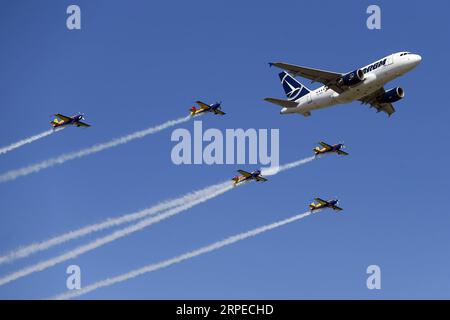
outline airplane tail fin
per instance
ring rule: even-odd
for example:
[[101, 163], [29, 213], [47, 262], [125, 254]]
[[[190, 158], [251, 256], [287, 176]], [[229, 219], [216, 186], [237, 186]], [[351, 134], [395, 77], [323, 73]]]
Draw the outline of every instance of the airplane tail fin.
[[50, 123], [53, 127], [54, 128], [55, 128], [63, 124], [65, 122], [62, 120], [60, 120], [56, 118], [55, 119], [50, 122]]
[[283, 71], [284, 72], [279, 73], [279, 77], [281, 81], [282, 85], [287, 97], [289, 101], [294, 101], [299, 99], [310, 92], [310, 90], [304, 86], [304, 85], [299, 82], [289, 74], [288, 73]]

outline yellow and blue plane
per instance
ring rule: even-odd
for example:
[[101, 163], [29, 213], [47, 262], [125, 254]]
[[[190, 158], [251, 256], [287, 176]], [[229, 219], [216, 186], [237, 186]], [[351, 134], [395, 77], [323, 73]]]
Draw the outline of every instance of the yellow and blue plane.
[[233, 177], [232, 181], [234, 181], [234, 185], [236, 185], [243, 182], [251, 180], [254, 180], [258, 182], [264, 182], [269, 181], [261, 175], [261, 170], [255, 170], [251, 172], [248, 172], [243, 170], [239, 170], [237, 171], [241, 174], [238, 176]]
[[344, 144], [340, 143], [338, 144], [330, 145], [322, 141], [318, 143], [322, 146], [320, 147], [316, 147], [312, 150], [315, 152], [315, 156], [321, 155], [322, 154], [329, 153], [333, 152], [338, 154], [339, 155], [350, 155], [346, 152], [342, 151], [343, 148], [345, 148]]
[[84, 116], [81, 114], [75, 115], [70, 117], [60, 114], [56, 114], [53, 116], [57, 117], [52, 121], [50, 123], [54, 129], [64, 126], [69, 125], [73, 125], [79, 127], [90, 127], [90, 125], [81, 121], [82, 120], [84, 120]]
[[338, 206], [337, 205], [339, 201], [338, 199], [334, 199], [330, 200], [327, 201], [320, 198], [314, 198], [315, 201], [310, 204], [309, 207], [310, 211], [312, 212], [316, 210], [328, 208], [330, 208], [336, 211], [342, 211], [343, 209]]
[[225, 113], [221, 110], [222, 106], [221, 107], [222, 103], [221, 102], [217, 102], [209, 105], [201, 101], [196, 101], [196, 104], [201, 108], [197, 109], [194, 105], [190, 110], [190, 114], [191, 116], [195, 116], [205, 112], [211, 112], [217, 115], [225, 115]]

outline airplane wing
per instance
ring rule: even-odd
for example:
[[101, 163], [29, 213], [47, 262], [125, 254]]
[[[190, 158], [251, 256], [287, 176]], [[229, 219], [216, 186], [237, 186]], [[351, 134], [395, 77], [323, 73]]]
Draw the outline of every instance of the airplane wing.
[[265, 182], [269, 180], [265, 178], [260, 176], [257, 176], [255, 179], [258, 181], [260, 181]]
[[332, 149], [332, 146], [322, 141], [318, 143], [323, 147], [327, 149]]
[[331, 209], [338, 211], [342, 211], [343, 209], [335, 205], [331, 207], [333, 208]]
[[364, 104], [370, 104], [372, 108], [373, 107], [376, 108], [378, 112], [382, 111], [386, 113], [390, 116], [395, 112], [395, 109], [391, 103], [380, 103], [376, 101], [376, 98], [380, 96], [385, 93], [385, 89], [383, 87], [378, 90], [358, 100], [361, 101], [363, 105]]
[[285, 100], [273, 98], [265, 98], [264, 100], [271, 103], [278, 105], [282, 107], [291, 108], [295, 108], [299, 105], [296, 102], [292, 101]]
[[214, 111], [212, 111], [216, 114], [223, 115], [225, 115], [225, 112], [222, 111], [218, 109], [214, 109]]
[[251, 173], [248, 172], [243, 170], [238, 170], [239, 173], [246, 178], [251, 177]]
[[83, 127], [90, 127], [90, 125], [79, 121], [74, 124], [78, 127], [82, 126]]
[[66, 122], [71, 120], [71, 117], [68, 117], [61, 114], [54, 114], [54, 116], [58, 117], [60, 119]]
[[348, 153], [341, 150], [340, 150], [335, 151], [340, 155], [346, 155], [344, 156], [350, 155]]
[[324, 70], [316, 69], [300, 66], [288, 64], [286, 63], [278, 62], [276, 63], [270, 63], [270, 66], [275, 66], [279, 68], [287, 71], [294, 76], [300, 76], [311, 80], [314, 82], [320, 82], [327, 86], [338, 93], [343, 93], [344, 89], [337, 85], [337, 81], [342, 77], [342, 73], [333, 72]]
[[371, 103], [371, 107], [373, 107], [377, 109], [377, 113], [378, 112], [382, 111], [388, 114], [388, 116], [391, 116], [395, 111], [395, 109], [391, 103]]
[[321, 204], [324, 205], [328, 204], [328, 202], [320, 198], [315, 198], [315, 202], [316, 201]]
[[201, 101], [197, 101], [195, 102], [199, 105], [201, 109], [209, 109], [210, 107], [210, 106], [206, 104]]

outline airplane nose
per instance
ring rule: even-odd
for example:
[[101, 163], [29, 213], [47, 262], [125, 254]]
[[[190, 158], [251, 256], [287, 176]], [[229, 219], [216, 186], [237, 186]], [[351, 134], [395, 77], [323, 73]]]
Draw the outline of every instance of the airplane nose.
[[417, 65], [421, 62], [422, 58], [420, 55], [416, 54], [413, 54], [415, 55], [411, 55], [413, 56], [411, 57], [415, 65]]

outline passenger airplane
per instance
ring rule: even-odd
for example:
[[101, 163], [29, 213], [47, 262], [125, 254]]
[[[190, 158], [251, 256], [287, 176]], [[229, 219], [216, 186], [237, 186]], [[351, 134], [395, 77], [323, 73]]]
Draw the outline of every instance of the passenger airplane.
[[[395, 111], [392, 103], [398, 101], [403, 98], [405, 94], [403, 88], [397, 87], [386, 91], [383, 86], [388, 82], [410, 71], [420, 63], [421, 59], [420, 55], [407, 52], [398, 52], [390, 55], [360, 69], [345, 74], [315, 69], [282, 63], [272, 63], [268, 64], [289, 71], [278, 74], [280, 78], [288, 100], [269, 98], [263, 100], [282, 106], [281, 114], [297, 113], [306, 116], [310, 116], [313, 110], [329, 107], [334, 105], [348, 103], [357, 100], [364, 104], [368, 104], [380, 111], [386, 112], [390, 117]], [[301, 76], [316, 82], [322, 82], [323, 86], [315, 90], [310, 90], [292, 77]]]

